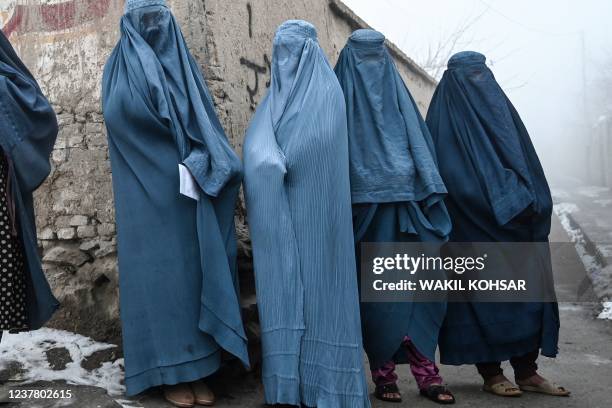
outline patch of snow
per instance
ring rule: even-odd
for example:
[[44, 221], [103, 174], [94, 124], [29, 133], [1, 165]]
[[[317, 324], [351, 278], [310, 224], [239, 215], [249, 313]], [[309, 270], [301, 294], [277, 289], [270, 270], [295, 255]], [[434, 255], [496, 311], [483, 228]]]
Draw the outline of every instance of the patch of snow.
[[[577, 252], [593, 285], [593, 288], [597, 296], [602, 299], [610, 299], [612, 292], [612, 265], [608, 266], [602, 265], [598, 259], [588, 252], [586, 240], [582, 231], [573, 225], [569, 215], [578, 210], [577, 205], [570, 203], [561, 203], [554, 206], [554, 211], [559, 219], [562, 226], [575, 246]], [[605, 310], [605, 304], [611, 302], [604, 302], [604, 312]]]
[[599, 197], [600, 194], [605, 193], [610, 191], [610, 189], [606, 187], [594, 186], [586, 186], [578, 189], [578, 193], [587, 197], [591, 198], [595, 198]]
[[580, 210], [577, 205], [573, 203], [568, 203], [565, 202], [554, 205], [554, 212], [558, 217], [563, 228], [569, 236], [571, 242], [575, 242], [577, 250], [579, 245], [586, 250], [586, 246], [583, 234], [578, 228], [574, 228], [570, 219], [570, 214], [571, 214]]
[[569, 197], [570, 196], [568, 192], [562, 189], [558, 188], [551, 188], [551, 192], [552, 196], [556, 199], [564, 199]]
[[603, 309], [602, 311], [598, 316], [599, 319], [603, 319], [612, 320], [612, 302], [603, 302]]
[[[122, 395], [125, 389], [121, 382], [123, 375], [123, 360], [119, 359], [113, 362], [105, 362], [98, 368], [91, 371], [85, 370], [81, 365], [84, 359], [101, 350], [105, 350], [117, 347], [116, 345], [97, 342], [90, 338], [66, 331], [44, 328], [39, 330], [14, 334], [4, 333], [0, 347], [0, 369], [4, 368], [4, 364], [13, 361], [18, 362], [25, 371], [19, 380], [28, 383], [38, 381], [50, 381], [63, 380], [70, 384], [94, 386], [106, 389], [109, 395], [114, 396]], [[64, 347], [69, 353], [72, 360], [63, 370], [53, 370], [47, 361], [46, 352], [51, 349]]]
[[571, 214], [575, 212], [579, 211], [579, 207], [576, 204], [567, 202], [562, 202], [554, 205], [554, 210], [557, 215], [561, 213], [566, 214]]
[[142, 408], [142, 405], [140, 405], [135, 401], [128, 400], [124, 399], [115, 399], [116, 402], [124, 408]]

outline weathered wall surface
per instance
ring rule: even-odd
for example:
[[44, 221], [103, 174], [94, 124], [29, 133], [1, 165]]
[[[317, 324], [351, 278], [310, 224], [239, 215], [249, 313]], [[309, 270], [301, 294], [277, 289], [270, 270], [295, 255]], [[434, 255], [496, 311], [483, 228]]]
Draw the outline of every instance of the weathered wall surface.
[[[214, 94], [228, 131], [232, 136], [233, 144], [240, 149], [246, 125], [257, 104], [264, 95], [270, 76], [271, 46], [276, 27], [288, 19], [305, 19], [314, 24], [318, 31], [319, 40], [333, 66], [352, 31], [367, 25], [340, 2], [321, 0], [298, 2], [290, 0], [269, 0], [227, 1], [205, 1], [206, 17], [207, 60], [204, 67], [210, 87]], [[399, 51], [394, 45], [390, 47], [396, 58], [397, 64], [411, 91], [424, 112], [427, 107], [433, 91], [433, 84], [422, 70]]]
[[100, 85], [103, 65], [116, 40], [123, 2], [119, 0], [28, 1], [2, 1], [3, 30], [38, 81], [55, 108], [60, 126], [60, 132], [52, 157], [52, 174], [35, 195], [37, 223], [45, 270], [55, 293], [63, 305], [53, 322], [56, 326], [88, 334], [101, 339], [116, 339], [119, 333], [117, 295], [117, 279], [114, 217], [106, 137], [100, 105]]
[[[119, 19], [123, 11], [123, 0], [0, 0], [0, 24], [24, 61], [31, 69], [55, 108], [60, 122], [60, 133], [52, 158], [53, 169], [51, 175], [35, 196], [40, 241], [45, 269], [55, 292], [64, 306], [50, 324], [104, 340], [116, 341], [119, 335], [118, 312], [118, 273], [116, 265], [116, 244], [110, 170], [104, 126], [100, 103], [100, 86], [103, 66], [118, 38]], [[299, 18], [311, 21], [318, 28], [319, 40], [333, 65], [352, 30], [366, 25], [338, 0], [312, 0], [301, 2], [286, 0], [175, 0], [168, 2], [176, 15], [192, 52], [204, 71], [220, 117], [233, 145], [241, 152], [243, 137], [251, 115], [265, 92], [270, 76], [271, 44], [276, 27], [286, 19]], [[406, 56], [390, 44], [399, 69], [423, 112], [427, 108], [435, 83]], [[242, 206], [238, 210], [242, 274], [249, 279], [248, 241]]]

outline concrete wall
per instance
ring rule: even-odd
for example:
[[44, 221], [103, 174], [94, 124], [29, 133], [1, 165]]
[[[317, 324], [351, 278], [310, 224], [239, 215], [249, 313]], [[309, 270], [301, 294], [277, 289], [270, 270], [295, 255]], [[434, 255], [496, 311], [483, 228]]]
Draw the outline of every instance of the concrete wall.
[[[53, 170], [49, 178], [36, 194], [37, 221], [45, 269], [56, 294], [64, 305], [50, 324], [104, 340], [116, 341], [119, 334], [115, 232], [110, 170], [103, 119], [100, 104], [100, 86], [103, 66], [118, 37], [118, 23], [123, 10], [123, 0], [0, 0], [0, 23], [24, 61], [31, 69], [54, 106], [59, 117], [60, 133], [52, 158]], [[299, 18], [311, 21], [318, 28], [319, 40], [333, 65], [351, 31], [367, 25], [338, 0], [309, 0], [301, 2], [286, 0], [175, 0], [169, 2], [181, 25], [191, 51], [202, 67], [215, 101], [218, 113], [233, 145], [241, 152], [243, 136], [251, 115], [264, 94], [270, 77], [271, 44], [276, 27], [286, 19]], [[434, 81], [391, 43], [390, 48], [401, 72], [422, 111], [426, 110], [435, 85]], [[245, 292], [251, 292], [248, 234], [242, 204], [237, 212], [241, 254], [241, 272], [246, 282]]]

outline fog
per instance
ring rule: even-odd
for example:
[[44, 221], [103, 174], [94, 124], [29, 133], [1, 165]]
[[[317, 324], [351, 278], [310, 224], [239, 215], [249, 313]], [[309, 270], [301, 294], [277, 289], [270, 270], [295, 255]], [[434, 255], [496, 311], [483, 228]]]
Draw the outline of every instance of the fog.
[[569, 175], [582, 178], [592, 126], [605, 110], [599, 100], [602, 72], [612, 61], [612, 2], [603, 0], [589, 0], [578, 2], [566, 0], [500, 0], [430, 0], [424, 1], [406, 0], [344, 0], [348, 6], [418, 62], [426, 62], [428, 47], [435, 49], [468, 22], [468, 27], [452, 51], [471, 50], [480, 51], [487, 56], [489, 66], [524, 120], [544, 164], [548, 176], [554, 178]]

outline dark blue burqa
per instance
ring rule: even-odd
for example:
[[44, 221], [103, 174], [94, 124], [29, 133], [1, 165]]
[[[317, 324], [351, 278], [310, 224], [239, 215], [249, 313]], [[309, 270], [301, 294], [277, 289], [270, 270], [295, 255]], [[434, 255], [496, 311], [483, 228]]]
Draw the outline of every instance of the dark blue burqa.
[[27, 305], [30, 329], [38, 329], [50, 318], [59, 305], [52, 293], [42, 270], [38, 251], [32, 193], [43, 182], [50, 172], [49, 158], [57, 136], [58, 128], [55, 114], [32, 75], [18, 57], [4, 34], [0, 30], [0, 147], [9, 160], [10, 186], [15, 204], [15, 213], [19, 236], [23, 244], [26, 261]]
[[[529, 136], [518, 114], [485, 64], [485, 56], [475, 52], [461, 52], [452, 57], [435, 93], [427, 117], [427, 123], [431, 131], [438, 157], [440, 172], [449, 191], [446, 203], [454, 224], [449, 240], [461, 242], [547, 242], [551, 224], [552, 202], [549, 188], [544, 173]], [[460, 364], [506, 360], [541, 348], [542, 355], [553, 357], [557, 354], [559, 321], [557, 303], [450, 303], [440, 337], [441, 361], [446, 364]], [[540, 260], [544, 268], [550, 268], [549, 258]]]
[[[235, 258], [236, 248], [233, 214], [241, 180], [241, 164], [226, 138], [204, 80], [186, 45], [177, 23], [163, 0], [127, 1], [126, 12], [121, 21], [121, 39], [106, 64], [103, 81], [103, 105], [109, 140], [117, 223], [121, 305], [127, 393], [131, 395], [155, 385], [193, 381], [215, 372], [220, 364], [221, 348], [248, 363], [246, 341], [239, 308]], [[186, 166], [195, 181], [196, 199], [180, 194], [179, 167], [181, 163]]]
[[[335, 71], [344, 92], [347, 107], [353, 220], [357, 259], [363, 242], [445, 242], [451, 227], [450, 219], [443, 201], [446, 190], [438, 172], [430, 134], [384, 43], [384, 35], [373, 30], [361, 29], [353, 33], [341, 53]], [[404, 353], [397, 352], [404, 337], [409, 336], [419, 351], [434, 361], [440, 327], [444, 318], [446, 307], [445, 303], [417, 303], [363, 302], [361, 306], [362, 329], [365, 349], [372, 368], [376, 368], [388, 361], [405, 362]]]

